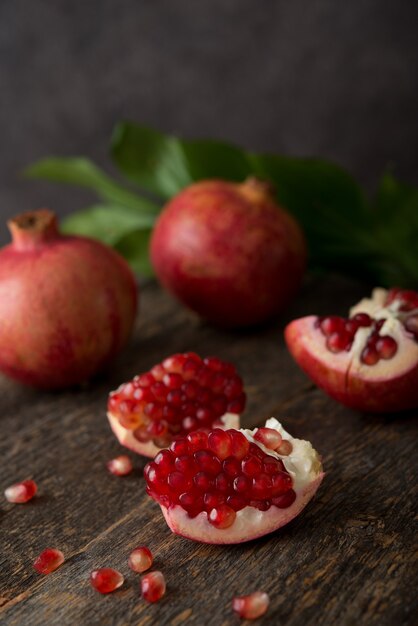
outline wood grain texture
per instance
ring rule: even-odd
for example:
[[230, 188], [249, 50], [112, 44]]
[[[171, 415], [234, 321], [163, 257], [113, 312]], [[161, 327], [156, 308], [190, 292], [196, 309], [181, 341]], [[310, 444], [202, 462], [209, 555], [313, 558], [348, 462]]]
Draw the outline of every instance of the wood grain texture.
[[[0, 379], [1, 489], [16, 481], [33, 476], [39, 487], [39, 495], [27, 505], [11, 505], [2, 498], [0, 513], [1, 543], [0, 566], [0, 623], [11, 626], [78, 625], [201, 625], [225, 626], [239, 623], [230, 606], [232, 596], [262, 589], [271, 595], [271, 606], [262, 623], [280, 626], [376, 625], [385, 626], [414, 624], [418, 608], [416, 600], [417, 551], [415, 518], [417, 466], [416, 443], [416, 411], [396, 416], [366, 416], [343, 408], [313, 386], [291, 360], [284, 345], [282, 331], [287, 320], [306, 313], [344, 312], [363, 292], [357, 285], [331, 281], [311, 281], [280, 323], [257, 331], [232, 333], [215, 330], [190, 316], [154, 285], [149, 285], [142, 293], [142, 309], [131, 345], [106, 375], [85, 389], [51, 394], [36, 392]], [[245, 426], [255, 426], [274, 414], [294, 435], [309, 439], [322, 454], [327, 476], [313, 503], [290, 525], [263, 539], [236, 546], [224, 547], [201, 545], [173, 535], [165, 525], [157, 505], [145, 495], [142, 471], [145, 461], [135, 457], [135, 473], [122, 479], [107, 474], [105, 462], [122, 451], [109, 430], [105, 416], [107, 393], [124, 380], [148, 368], [170, 353], [189, 349], [235, 361], [245, 380], [249, 402], [243, 421]], [[139, 596], [139, 577], [127, 568], [127, 554], [139, 544], [147, 544], [156, 556], [155, 566], [164, 572], [168, 587], [167, 596], [157, 605], [147, 605]], [[90, 570], [103, 566], [117, 567], [127, 578], [122, 589], [106, 597], [95, 592], [88, 583]], [[47, 546], [61, 548], [67, 558], [62, 568], [43, 578], [32, 569], [33, 559]]]

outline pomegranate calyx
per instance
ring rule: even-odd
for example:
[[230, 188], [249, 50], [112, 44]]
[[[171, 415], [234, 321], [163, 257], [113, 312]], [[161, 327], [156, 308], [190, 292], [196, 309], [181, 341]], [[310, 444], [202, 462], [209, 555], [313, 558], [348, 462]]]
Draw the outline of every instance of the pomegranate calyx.
[[8, 226], [12, 237], [14, 249], [22, 251], [35, 249], [44, 243], [60, 237], [57, 220], [55, 213], [48, 209], [40, 209], [33, 211], [29, 211], [18, 215], [8, 221]]

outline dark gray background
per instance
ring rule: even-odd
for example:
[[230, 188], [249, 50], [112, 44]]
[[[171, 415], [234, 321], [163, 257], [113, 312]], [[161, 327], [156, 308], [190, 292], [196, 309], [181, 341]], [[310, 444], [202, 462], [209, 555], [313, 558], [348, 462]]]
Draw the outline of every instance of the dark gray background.
[[63, 215], [92, 201], [88, 193], [44, 183], [19, 180], [19, 170], [34, 160], [50, 154], [68, 155], [87, 154], [108, 168], [107, 147], [112, 127], [119, 118], [131, 118], [166, 131], [174, 131], [190, 137], [202, 136], [227, 139], [251, 148], [300, 155], [319, 155], [340, 162], [372, 190], [380, 173], [390, 163], [396, 164], [396, 172], [405, 180], [417, 183], [416, 150], [418, 143], [417, 88], [417, 12], [412, 1], [359, 0], [352, 2], [336, 0], [142, 0], [0, 0], [0, 243], [7, 240], [5, 217], [46, 204]]

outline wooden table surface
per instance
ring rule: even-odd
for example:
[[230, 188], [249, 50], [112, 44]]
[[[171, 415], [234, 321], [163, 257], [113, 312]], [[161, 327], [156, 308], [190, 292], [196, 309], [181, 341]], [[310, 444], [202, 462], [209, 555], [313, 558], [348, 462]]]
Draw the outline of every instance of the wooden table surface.
[[[417, 478], [416, 411], [401, 415], [366, 416], [342, 407], [313, 386], [293, 362], [284, 345], [282, 330], [286, 321], [308, 313], [345, 313], [350, 305], [366, 293], [364, 287], [334, 279], [310, 281], [283, 319], [262, 330], [247, 332], [223, 332], [198, 322], [153, 284], [143, 289], [140, 315], [132, 342], [106, 375], [86, 389], [59, 393], [40, 393], [0, 379], [1, 469], [1, 490], [16, 481], [31, 477], [38, 483], [39, 495], [27, 505], [13, 505], [1, 498], [0, 624], [21, 626], [168, 625], [226, 626], [240, 624], [231, 609], [231, 597], [260, 589], [269, 592], [272, 601], [267, 615], [259, 623], [281, 626], [400, 625], [417, 623], [415, 536], [414, 522]], [[268, 416], [276, 416], [295, 436], [311, 440], [321, 454], [327, 475], [317, 495], [300, 516], [284, 528], [260, 540], [229, 547], [202, 545], [171, 534], [156, 504], [146, 496], [142, 474], [145, 460], [135, 457], [135, 473], [122, 479], [108, 474], [105, 461], [123, 452], [108, 427], [105, 413], [108, 390], [176, 351], [195, 350], [203, 355], [212, 354], [235, 362], [246, 383], [248, 405], [243, 420], [245, 426], [261, 425]], [[155, 566], [164, 572], [168, 586], [166, 596], [157, 605], [146, 604], [139, 595], [139, 577], [127, 568], [127, 555], [139, 544], [147, 544], [156, 556]], [[112, 565], [125, 575], [125, 583], [119, 591], [104, 597], [92, 589], [88, 581], [91, 569]], [[60, 548], [67, 558], [63, 566], [51, 575], [39, 576], [31, 566], [36, 556], [47, 546]]]

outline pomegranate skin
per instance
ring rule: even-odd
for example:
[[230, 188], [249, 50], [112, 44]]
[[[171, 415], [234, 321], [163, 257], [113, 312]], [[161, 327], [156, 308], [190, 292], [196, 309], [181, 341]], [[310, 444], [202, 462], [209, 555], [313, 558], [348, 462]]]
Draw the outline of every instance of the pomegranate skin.
[[299, 288], [306, 264], [306, 246], [302, 232], [295, 220], [274, 202], [267, 184], [255, 179], [248, 179], [242, 185], [218, 180], [201, 181], [186, 188], [166, 205], [156, 224], [151, 242], [151, 258], [156, 272], [162, 284], [183, 303], [202, 317], [219, 326], [226, 327], [243, 327], [259, 324], [283, 310]]
[[96, 241], [84, 237], [64, 236], [58, 232], [55, 215], [49, 210], [44, 209], [19, 216], [9, 222], [13, 242], [0, 250], [0, 370], [8, 376], [28, 385], [48, 389], [64, 388], [86, 381], [108, 363], [128, 339], [134, 322], [137, 308], [137, 290], [134, 276], [126, 263], [116, 252]]

